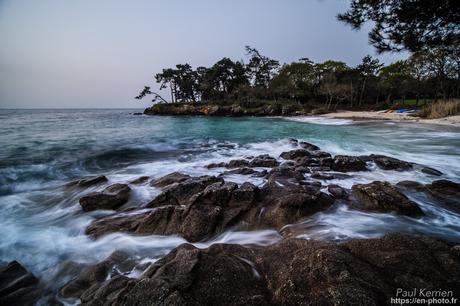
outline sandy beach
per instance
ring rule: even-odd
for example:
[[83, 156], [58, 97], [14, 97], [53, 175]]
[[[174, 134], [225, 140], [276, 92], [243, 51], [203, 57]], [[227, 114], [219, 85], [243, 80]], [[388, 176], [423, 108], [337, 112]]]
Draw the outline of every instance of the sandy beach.
[[411, 116], [406, 113], [386, 113], [367, 111], [340, 111], [338, 112], [325, 114], [320, 116], [327, 118], [350, 119], [358, 121], [367, 120], [386, 120], [406, 122], [412, 122], [432, 124], [445, 125], [451, 126], [460, 127], [460, 115], [452, 116], [436, 119], [424, 119], [417, 117]]

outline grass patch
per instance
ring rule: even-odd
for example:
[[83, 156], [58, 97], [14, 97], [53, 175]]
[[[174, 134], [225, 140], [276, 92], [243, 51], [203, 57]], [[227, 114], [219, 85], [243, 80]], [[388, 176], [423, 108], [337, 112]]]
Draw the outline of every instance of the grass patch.
[[460, 100], [451, 100], [447, 101], [441, 101], [430, 104], [424, 107], [419, 115], [420, 117], [430, 119], [435, 119], [450, 116], [456, 115], [460, 115]]

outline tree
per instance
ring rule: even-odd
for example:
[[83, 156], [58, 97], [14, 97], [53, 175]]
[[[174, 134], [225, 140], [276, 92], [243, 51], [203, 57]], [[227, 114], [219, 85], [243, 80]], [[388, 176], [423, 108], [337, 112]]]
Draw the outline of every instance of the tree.
[[154, 97], [151, 102], [155, 102], [159, 100], [162, 102], [167, 103], [167, 101], [159, 94], [150, 90], [152, 89], [146, 85], [142, 91], [141, 91], [139, 95], [134, 98], [139, 100], [141, 99], [147, 95], [154, 95]]
[[407, 50], [414, 52], [429, 48], [440, 46], [460, 46], [460, 1], [456, 0], [413, 0], [409, 1], [393, 0], [352, 0], [350, 8], [344, 13], [338, 15], [338, 19], [350, 25], [355, 29], [360, 29], [365, 22], [370, 21], [374, 23], [373, 27], [369, 34], [370, 43], [380, 52]]
[[361, 87], [358, 104], [361, 105], [363, 100], [365, 90], [367, 81], [370, 78], [375, 77], [376, 73], [384, 66], [380, 63], [378, 59], [373, 59], [369, 54], [362, 59], [362, 63], [357, 66], [356, 69], [360, 75], [362, 80], [361, 83]]
[[247, 66], [248, 72], [253, 82], [254, 86], [259, 87], [268, 88], [270, 81], [275, 74], [280, 65], [278, 61], [269, 58], [260, 54], [258, 50], [247, 45], [245, 48], [248, 56], [250, 57], [249, 62]]
[[408, 82], [411, 78], [408, 67], [408, 62], [401, 60], [396, 62], [382, 68], [379, 75], [383, 86], [387, 91], [387, 97], [386, 99], [387, 103], [391, 102], [393, 96], [397, 95], [402, 96], [404, 101], [406, 95]]
[[289, 98], [305, 100], [313, 94], [313, 88], [315, 84], [315, 71], [313, 63], [307, 59], [301, 59], [301, 62], [295, 62], [283, 65], [276, 76], [271, 80], [270, 87], [276, 94], [286, 98]]

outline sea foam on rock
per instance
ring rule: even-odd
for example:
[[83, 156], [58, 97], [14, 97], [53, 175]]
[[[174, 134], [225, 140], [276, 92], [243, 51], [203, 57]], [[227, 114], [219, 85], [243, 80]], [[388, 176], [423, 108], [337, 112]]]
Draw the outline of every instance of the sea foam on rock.
[[114, 209], [118, 208], [124, 204], [128, 201], [131, 189], [128, 185], [124, 184], [114, 184], [107, 187], [101, 192], [93, 192], [86, 195], [80, 198], [79, 202], [81, 206], [84, 211], [91, 211], [99, 209]]

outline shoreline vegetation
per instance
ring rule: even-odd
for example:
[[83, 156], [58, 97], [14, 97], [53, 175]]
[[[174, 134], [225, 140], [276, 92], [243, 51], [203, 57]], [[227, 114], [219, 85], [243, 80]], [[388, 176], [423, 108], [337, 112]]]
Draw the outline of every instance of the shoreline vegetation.
[[[320, 116], [326, 118], [348, 119], [356, 121], [381, 120], [387, 120], [403, 122], [412, 122], [428, 124], [436, 124], [460, 127], [460, 100], [454, 100], [452, 101], [433, 103], [418, 111], [413, 112], [396, 112], [397, 108], [377, 111], [371, 110], [343, 110], [329, 111], [323, 108], [310, 105], [303, 105], [298, 103], [288, 102], [261, 101], [256, 103], [234, 103], [230, 102], [224, 103], [220, 102], [196, 103], [162, 103], [156, 104], [144, 110], [144, 114], [149, 115], [195, 116], [228, 116], [232, 117], [247, 116]], [[449, 109], [444, 111], [440, 108], [450, 103]]]

